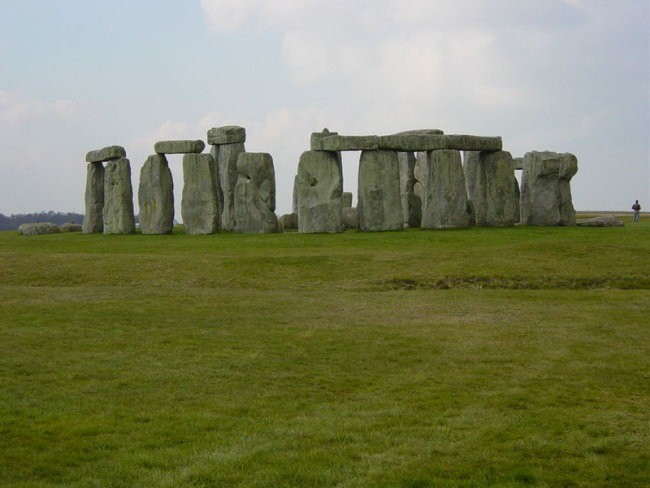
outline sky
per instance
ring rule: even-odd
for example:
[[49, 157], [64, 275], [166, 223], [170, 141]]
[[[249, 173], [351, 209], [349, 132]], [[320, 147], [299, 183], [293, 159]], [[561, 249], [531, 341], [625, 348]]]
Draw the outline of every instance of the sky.
[[[310, 133], [324, 128], [348, 135], [387, 134], [410, 129], [439, 128], [450, 134], [502, 136], [504, 149], [519, 157], [534, 149], [575, 153], [580, 169], [572, 181], [573, 202], [577, 210], [629, 210], [635, 199], [650, 210], [650, 2], [644, 0], [263, 0], [0, 0], [0, 212], [6, 215], [46, 210], [83, 212], [87, 151], [110, 145], [123, 145], [131, 162], [136, 211], [140, 168], [159, 139], [205, 139], [208, 128], [239, 124], [247, 129], [246, 151], [271, 153], [275, 164], [278, 214], [290, 212], [293, 180], [301, 153], [309, 148]], [[344, 153], [344, 190], [356, 193], [359, 152]], [[182, 186], [182, 156], [168, 157], [173, 172], [178, 220]]]

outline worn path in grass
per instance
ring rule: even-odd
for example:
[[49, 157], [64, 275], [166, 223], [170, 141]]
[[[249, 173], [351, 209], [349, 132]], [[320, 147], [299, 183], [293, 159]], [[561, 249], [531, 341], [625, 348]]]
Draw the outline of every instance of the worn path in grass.
[[367, 234], [349, 232], [341, 235], [89, 236], [74, 234], [21, 237], [12, 232], [0, 232], [0, 487], [254, 486], [424, 487], [429, 486], [643, 486], [650, 476], [648, 449], [650, 371], [650, 225], [628, 223], [623, 229], [525, 228]]

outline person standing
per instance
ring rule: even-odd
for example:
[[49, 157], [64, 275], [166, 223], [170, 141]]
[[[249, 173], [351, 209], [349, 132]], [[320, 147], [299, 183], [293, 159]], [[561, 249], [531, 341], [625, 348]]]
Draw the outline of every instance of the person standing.
[[639, 200], [636, 200], [632, 207], [633, 213], [633, 222], [639, 222], [640, 217], [640, 213], [641, 207], [638, 201]]

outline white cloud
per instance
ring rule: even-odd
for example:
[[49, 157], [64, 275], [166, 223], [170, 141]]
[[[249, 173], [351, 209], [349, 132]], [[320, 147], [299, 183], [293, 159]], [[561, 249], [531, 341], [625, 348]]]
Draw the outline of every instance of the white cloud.
[[23, 97], [17, 94], [8, 92], [0, 89], [0, 127], [9, 128], [15, 128], [24, 124], [41, 119], [48, 118], [68, 120], [72, 118], [76, 110], [76, 105], [74, 101], [70, 100], [61, 100], [47, 101], [34, 98]]

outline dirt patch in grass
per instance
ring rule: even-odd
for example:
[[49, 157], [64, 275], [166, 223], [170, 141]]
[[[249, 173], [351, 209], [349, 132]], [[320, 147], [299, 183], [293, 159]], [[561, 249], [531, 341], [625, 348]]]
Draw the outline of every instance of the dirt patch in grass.
[[478, 289], [541, 290], [579, 290], [602, 289], [637, 290], [645, 290], [650, 289], [650, 279], [629, 278], [587, 277], [568, 278], [564, 277], [525, 277], [521, 276], [505, 277], [468, 276], [464, 277], [418, 278], [394, 278], [377, 282], [373, 290], [378, 291], [392, 290], [445, 289]]

